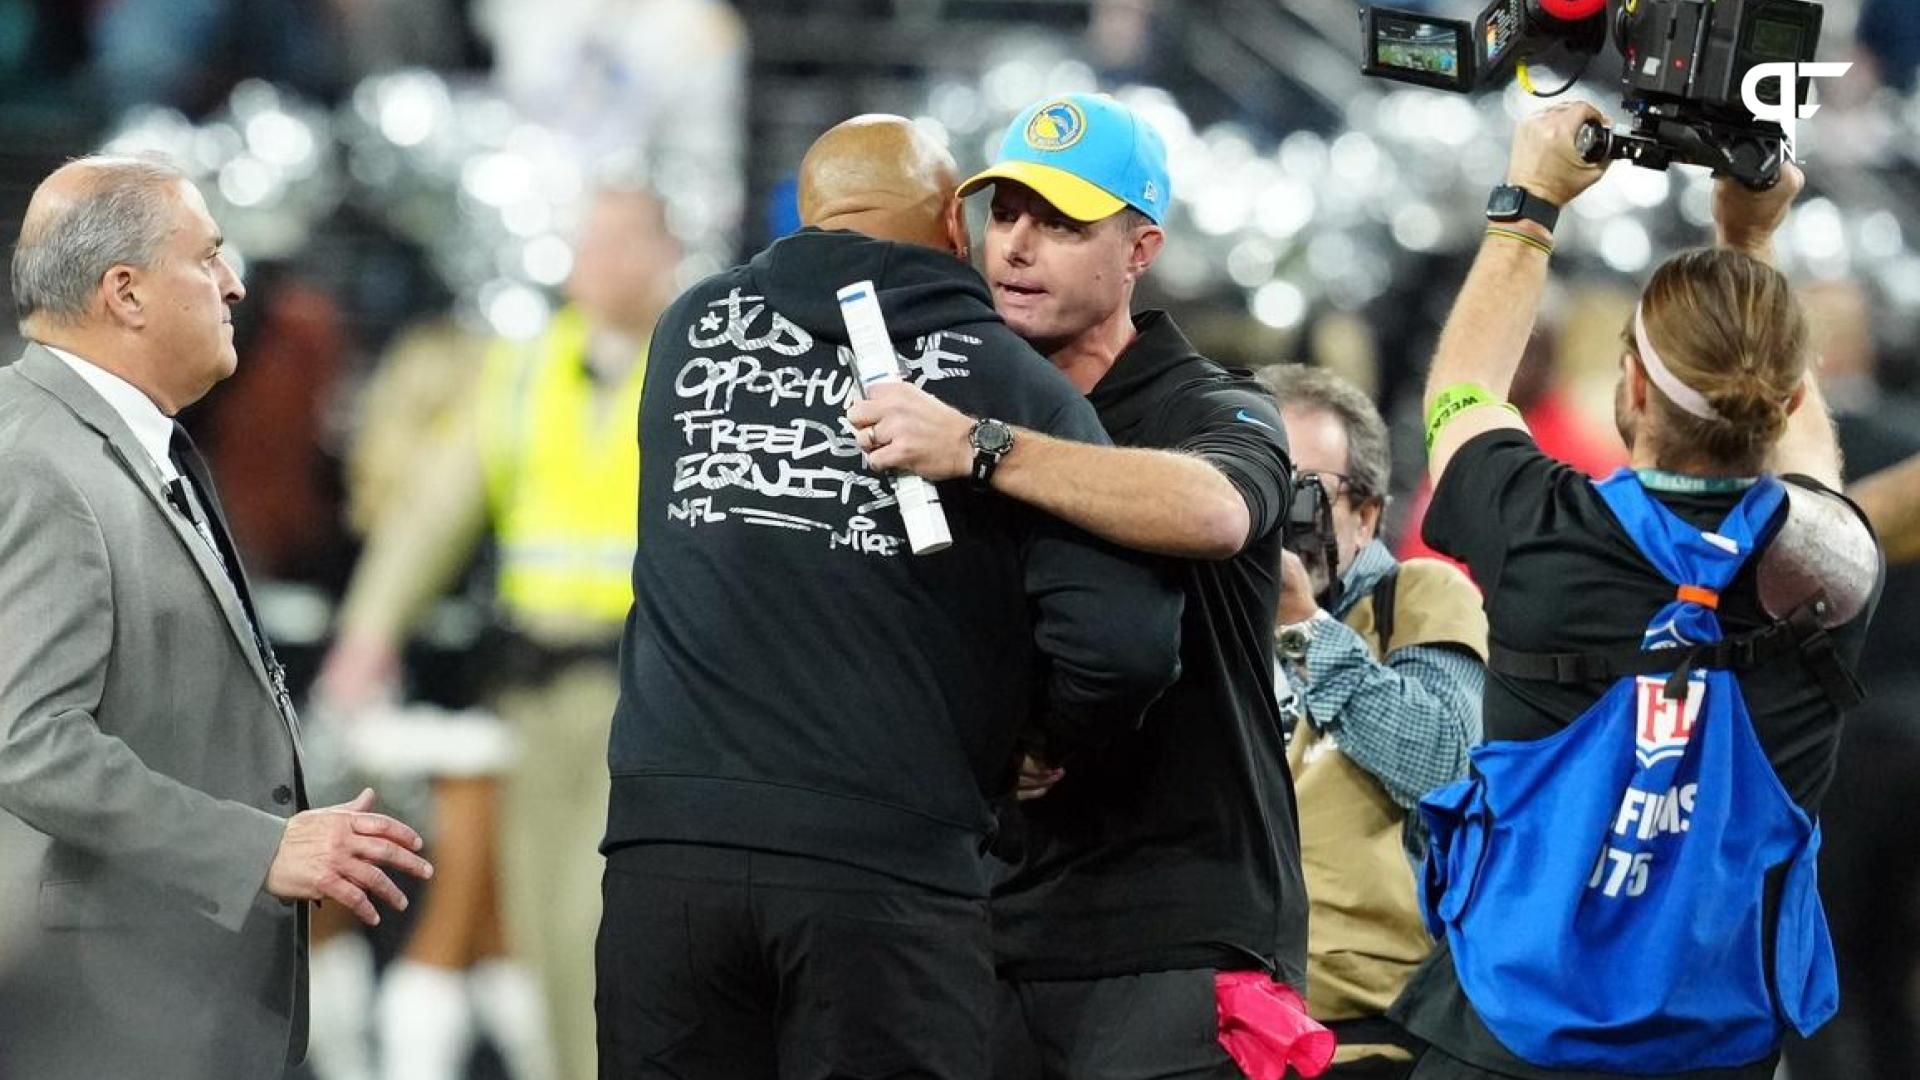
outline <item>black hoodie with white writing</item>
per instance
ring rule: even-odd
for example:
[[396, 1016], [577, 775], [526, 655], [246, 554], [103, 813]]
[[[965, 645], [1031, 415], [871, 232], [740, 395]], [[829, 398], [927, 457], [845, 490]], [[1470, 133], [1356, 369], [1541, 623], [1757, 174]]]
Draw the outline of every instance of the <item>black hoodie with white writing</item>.
[[994, 825], [989, 802], [1011, 786], [1015, 736], [1031, 723], [1050, 738], [1095, 742], [1129, 728], [1176, 674], [1181, 594], [1156, 561], [1123, 552], [1025, 506], [950, 481], [939, 486], [954, 543], [940, 554], [912, 555], [889, 483], [865, 465], [842, 413], [854, 389], [836, 289], [870, 278], [910, 380], [961, 411], [1084, 442], [1108, 442], [1093, 409], [1056, 370], [1003, 326], [977, 273], [945, 252], [810, 229], [776, 242], [749, 263], [698, 284], [664, 313], [652, 342], [640, 421], [642, 464], [640, 537], [609, 760], [614, 784], [605, 850], [651, 841], [752, 848], [842, 861], [952, 893], [985, 895], [984, 851]]

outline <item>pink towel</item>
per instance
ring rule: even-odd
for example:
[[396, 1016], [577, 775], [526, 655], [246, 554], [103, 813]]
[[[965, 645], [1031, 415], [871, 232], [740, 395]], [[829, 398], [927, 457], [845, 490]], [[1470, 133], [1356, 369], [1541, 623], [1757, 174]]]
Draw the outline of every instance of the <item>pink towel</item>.
[[1326, 1070], [1336, 1049], [1335, 1034], [1311, 1018], [1301, 997], [1290, 987], [1259, 971], [1235, 971], [1216, 974], [1216, 1002], [1219, 1015], [1219, 1042], [1250, 1080], [1282, 1080], [1290, 1066], [1306, 1078], [1317, 1077]]

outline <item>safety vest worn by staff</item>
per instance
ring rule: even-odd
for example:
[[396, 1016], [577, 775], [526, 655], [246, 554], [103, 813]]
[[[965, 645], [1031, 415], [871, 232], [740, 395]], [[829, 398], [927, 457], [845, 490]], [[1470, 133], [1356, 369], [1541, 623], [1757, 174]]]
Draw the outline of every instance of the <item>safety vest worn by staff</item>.
[[[1669, 651], [1623, 677], [1571, 725], [1548, 739], [1491, 743], [1472, 751], [1475, 776], [1432, 793], [1421, 805], [1432, 836], [1421, 903], [1432, 933], [1447, 936], [1462, 989], [1493, 1034], [1520, 1058], [1543, 1067], [1655, 1074], [1754, 1063], [1778, 1047], [1783, 1020], [1805, 1035], [1820, 1026], [1838, 1007], [1834, 957], [1814, 875], [1821, 830], [1782, 787], [1759, 741], [1736, 677], [1727, 653], [1714, 607], [1786, 497], [1779, 480], [1758, 480], [1714, 533], [1696, 530], [1649, 496], [1636, 475], [1624, 469], [1596, 486], [1644, 558], [1678, 589], [1646, 630], [1641, 649]], [[1769, 926], [1766, 893], [1771, 878], [1779, 880], [1778, 910]]]
[[560, 310], [541, 337], [530, 343], [498, 343], [489, 353], [480, 390], [480, 440], [490, 514], [498, 547], [497, 601], [508, 614], [538, 625], [558, 619], [618, 627], [632, 603], [631, 570], [636, 547], [639, 470], [637, 419], [647, 360], [644, 350], [617, 388], [598, 385], [586, 362], [587, 326], [577, 308]]

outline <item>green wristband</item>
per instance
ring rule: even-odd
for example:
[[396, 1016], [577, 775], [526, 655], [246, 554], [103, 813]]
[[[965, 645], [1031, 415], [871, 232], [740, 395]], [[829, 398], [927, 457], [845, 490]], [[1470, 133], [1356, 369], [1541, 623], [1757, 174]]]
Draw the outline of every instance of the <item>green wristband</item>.
[[1428, 413], [1425, 430], [1425, 449], [1430, 453], [1440, 431], [1460, 413], [1481, 405], [1496, 404], [1508, 409], [1516, 416], [1520, 415], [1518, 408], [1511, 403], [1496, 398], [1482, 386], [1472, 383], [1459, 383], [1444, 389], [1436, 397]]

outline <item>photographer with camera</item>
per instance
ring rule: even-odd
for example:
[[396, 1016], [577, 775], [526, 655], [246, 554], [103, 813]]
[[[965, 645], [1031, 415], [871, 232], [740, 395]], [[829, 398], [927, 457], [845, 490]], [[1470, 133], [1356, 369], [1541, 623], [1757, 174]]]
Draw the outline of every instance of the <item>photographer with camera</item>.
[[1412, 860], [1424, 849], [1424, 836], [1411, 812], [1425, 793], [1466, 775], [1469, 748], [1479, 741], [1487, 628], [1477, 589], [1455, 566], [1433, 558], [1397, 562], [1377, 536], [1391, 467], [1386, 426], [1371, 400], [1358, 388], [1325, 370], [1284, 364], [1263, 370], [1260, 380], [1275, 394], [1296, 466], [1296, 487], [1285, 539], [1276, 650], [1299, 694], [1288, 754], [1299, 806], [1302, 858], [1309, 900], [1308, 1002], [1311, 1015], [1334, 1030], [1340, 1043], [1328, 1076], [1336, 1080], [1381, 1080], [1406, 1076], [1421, 1044], [1383, 1014], [1432, 946], [1418, 912]]
[[1626, 335], [1615, 413], [1633, 465], [1596, 484], [1540, 453], [1505, 399], [1543, 293], [1558, 211], [1603, 175], [1577, 152], [1575, 134], [1602, 114], [1581, 102], [1533, 115], [1519, 126], [1497, 215], [1445, 328], [1428, 382], [1428, 445], [1436, 492], [1424, 535], [1435, 548], [1464, 561], [1487, 594], [1490, 675], [1473, 775], [1422, 800], [1430, 848], [1420, 900], [1438, 945], [1390, 1014], [1428, 1044], [1414, 1078], [1621, 1076], [1769, 1080], [1786, 1027], [1810, 1033], [1833, 1014], [1837, 995], [1832, 951], [1814, 879], [1818, 804], [1831, 779], [1842, 711], [1860, 700], [1852, 674], [1885, 570], [1866, 520], [1839, 495], [1840, 453], [1809, 366], [1807, 322], [1786, 279], [1768, 264], [1772, 238], [1804, 180], [1791, 163], [1764, 193], [1721, 181], [1713, 201], [1719, 246], [1675, 255], [1654, 272]]

